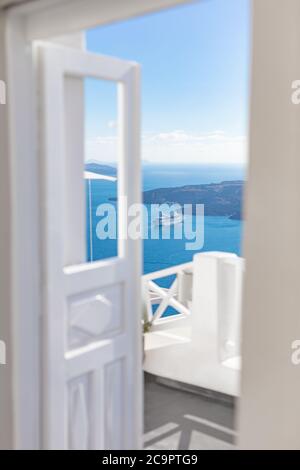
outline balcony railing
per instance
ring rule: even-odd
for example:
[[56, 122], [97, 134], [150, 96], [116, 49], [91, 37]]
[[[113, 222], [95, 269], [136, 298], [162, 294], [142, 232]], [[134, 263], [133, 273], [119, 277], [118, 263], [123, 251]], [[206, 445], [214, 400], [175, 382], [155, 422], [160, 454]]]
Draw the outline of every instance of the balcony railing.
[[244, 272], [244, 260], [232, 253], [216, 252], [197, 253], [191, 263], [182, 264], [145, 275], [143, 279], [145, 311], [144, 312], [145, 322], [150, 324], [144, 330], [146, 334], [144, 338], [145, 352], [144, 369], [149, 373], [178, 382], [217, 391], [228, 395], [239, 396], [239, 372], [241, 367], [240, 330], [242, 295], [242, 284]]
[[[143, 276], [144, 297], [147, 319], [150, 323], [155, 323], [163, 317], [169, 307], [171, 307], [175, 310], [174, 314], [180, 314], [186, 316], [190, 315], [191, 311], [192, 289], [193, 263], [192, 262], [179, 265], [151, 273]], [[166, 288], [159, 285], [156, 281], [175, 275], [175, 278], [170, 287]], [[153, 305], [158, 305], [157, 309], [153, 312]]]

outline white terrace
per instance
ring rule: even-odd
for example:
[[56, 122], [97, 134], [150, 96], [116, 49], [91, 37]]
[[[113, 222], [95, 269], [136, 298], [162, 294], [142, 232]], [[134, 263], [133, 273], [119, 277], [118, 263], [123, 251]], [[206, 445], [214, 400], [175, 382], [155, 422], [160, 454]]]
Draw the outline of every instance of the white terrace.
[[[144, 367], [145, 371], [171, 380], [234, 396], [239, 396], [240, 352], [240, 335], [242, 280], [244, 269], [244, 260], [234, 254], [218, 252], [208, 252], [195, 255], [193, 262], [180, 265], [145, 275], [143, 278], [146, 315], [152, 326], [150, 332], [145, 335], [145, 356]], [[171, 275], [177, 275], [169, 289], [160, 287], [156, 281]], [[169, 306], [177, 311], [177, 315], [163, 316]], [[153, 305], [158, 306], [153, 314]]]

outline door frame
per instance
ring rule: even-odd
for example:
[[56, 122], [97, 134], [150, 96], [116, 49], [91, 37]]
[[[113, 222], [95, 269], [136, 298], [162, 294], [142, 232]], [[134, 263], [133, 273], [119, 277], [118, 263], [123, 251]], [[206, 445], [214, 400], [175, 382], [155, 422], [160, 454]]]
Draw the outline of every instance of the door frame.
[[[1, 190], [0, 207], [1, 228], [0, 249], [1, 258], [0, 269], [0, 333], [7, 346], [7, 366], [0, 366], [0, 422], [1, 446], [5, 448], [41, 448], [40, 408], [39, 315], [41, 311], [40, 282], [40, 220], [38, 202], [38, 167], [36, 89], [34, 78], [34, 60], [31, 40], [70, 34], [87, 28], [191, 2], [188, 0], [106, 0], [39, 0], [0, 10], [0, 78], [7, 83], [7, 104], [0, 111], [0, 186]], [[240, 411], [241, 446], [254, 447], [261, 436], [256, 429], [261, 429], [266, 437], [271, 428], [273, 433], [268, 443], [270, 448], [287, 428], [278, 426], [278, 417], [263, 412], [270, 407], [270, 394], [264, 392], [255, 403], [252, 392], [261, 376], [267, 378], [266, 370], [271, 371], [270, 379], [286, 378], [272, 395], [277, 408], [289, 407], [286, 424], [291, 424], [285, 436], [297, 436], [298, 416], [292, 405], [298, 403], [299, 373], [289, 362], [274, 362], [274, 357], [287, 354], [286, 343], [281, 342], [283, 330], [287, 339], [294, 335], [298, 325], [299, 299], [294, 299], [296, 309], [290, 308], [288, 322], [279, 310], [283, 298], [289, 300], [288, 294], [298, 274], [299, 263], [285, 280], [279, 290], [271, 275], [281, 265], [286, 266], [285, 256], [297, 261], [295, 241], [288, 238], [288, 231], [282, 223], [279, 233], [288, 247], [284, 252], [270, 243], [269, 235], [274, 229], [271, 221], [257, 229], [257, 221], [265, 221], [265, 214], [274, 215], [274, 202], [271, 196], [265, 201], [266, 182], [261, 179], [266, 175], [260, 170], [264, 163], [269, 171], [267, 178], [281, 181], [282, 160], [278, 152], [292, 142], [294, 148], [289, 150], [287, 164], [293, 183], [293, 202], [288, 209], [295, 209], [289, 224], [289, 233], [300, 231], [297, 202], [300, 198], [299, 184], [294, 182], [293, 156], [299, 152], [300, 142], [295, 137], [299, 127], [298, 108], [290, 107], [290, 90], [283, 86], [284, 73], [293, 72], [292, 81], [300, 77], [293, 73], [299, 71], [298, 37], [299, 0], [290, 0], [289, 8], [284, 9], [284, 0], [253, 0], [255, 11], [253, 27], [254, 55], [254, 67], [252, 72], [251, 127], [259, 116], [269, 116], [269, 120], [257, 121], [264, 135], [259, 135], [255, 126], [250, 134], [250, 175], [247, 186], [246, 205], [248, 212], [247, 230], [245, 234], [245, 249], [248, 266], [245, 278], [245, 292], [244, 309], [249, 312], [247, 323], [243, 327], [243, 344], [244, 367], [242, 377], [242, 395]], [[276, 194], [279, 210], [288, 196], [287, 185], [279, 184], [279, 190]], [[259, 343], [257, 339], [257, 319], [261, 311], [269, 313], [261, 317]], [[274, 333], [273, 343], [268, 342], [268, 354], [264, 356], [265, 338], [271, 338]], [[264, 264], [267, 276], [257, 276], [257, 268]], [[261, 292], [260, 310], [256, 311], [257, 291]], [[266, 246], [268, 259], [261, 259], [260, 254]], [[268, 37], [261, 48], [259, 40]], [[286, 25], [282, 28], [282, 11]], [[266, 392], [271, 389], [266, 381]], [[275, 326], [273, 313], [277, 313]], [[267, 155], [276, 157], [269, 161]], [[259, 244], [265, 240], [265, 246]]]
[[0, 177], [1, 188], [5, 188], [6, 198], [4, 207], [0, 206], [2, 223], [6, 230], [0, 242], [5, 261], [0, 267], [1, 279], [5, 280], [0, 301], [0, 307], [3, 314], [1, 320], [1, 334], [7, 346], [7, 365], [0, 368], [0, 434], [6, 438], [0, 444], [3, 448], [22, 449], [39, 449], [42, 445], [41, 418], [41, 389], [40, 336], [42, 307], [41, 288], [42, 260], [41, 245], [41, 221], [39, 203], [39, 167], [37, 93], [37, 85], [35, 81], [35, 60], [32, 41], [63, 36], [103, 24], [132, 17], [190, 2], [192, 0], [146, 0], [142, 2], [131, 0], [124, 2], [120, 0], [103, 0], [99, 8], [99, 0], [75, 0], [71, 3], [67, 0], [42, 0], [0, 10], [0, 49], [1, 79], [5, 80], [7, 87], [7, 103], [1, 111], [3, 118], [0, 134], [1, 165], [4, 170]]

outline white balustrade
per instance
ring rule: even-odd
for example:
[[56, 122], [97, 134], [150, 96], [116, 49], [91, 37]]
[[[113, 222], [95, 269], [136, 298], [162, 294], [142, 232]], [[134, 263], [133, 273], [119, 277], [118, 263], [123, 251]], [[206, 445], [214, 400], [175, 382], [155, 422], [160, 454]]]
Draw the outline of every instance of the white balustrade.
[[[190, 315], [190, 308], [192, 289], [193, 263], [191, 262], [160, 270], [143, 276], [144, 303], [146, 311], [147, 321], [152, 323], [157, 321], [162, 318], [168, 307], [172, 307], [177, 313], [186, 316]], [[156, 282], [159, 280], [173, 275], [175, 275], [175, 279], [169, 288], [162, 287]], [[158, 305], [156, 310], [153, 314], [153, 305]]]
[[[239, 376], [241, 367], [240, 334], [242, 294], [242, 288], [244, 272], [244, 260], [232, 253], [218, 252], [203, 252], [195, 254], [192, 263], [183, 264], [145, 275], [143, 279], [147, 320], [153, 326], [145, 339], [145, 353], [144, 369], [149, 372], [158, 376], [235, 396], [239, 396]], [[168, 289], [158, 285], [157, 281], [172, 275], [176, 278]], [[178, 314], [163, 317], [168, 307], [173, 307]], [[153, 305], [159, 304], [153, 315]]]

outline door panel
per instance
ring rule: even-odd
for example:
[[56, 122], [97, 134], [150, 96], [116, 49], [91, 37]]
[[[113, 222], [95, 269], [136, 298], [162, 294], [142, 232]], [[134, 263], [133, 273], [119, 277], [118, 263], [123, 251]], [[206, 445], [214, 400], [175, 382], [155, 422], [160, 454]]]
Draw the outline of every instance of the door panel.
[[[139, 66], [133, 63], [50, 45], [39, 45], [38, 50], [41, 91], [42, 168], [43, 258], [44, 271], [43, 286], [43, 391], [44, 448], [85, 449], [124, 449], [141, 447], [142, 431], [142, 391], [140, 299], [141, 241], [127, 238], [127, 228], [130, 223], [127, 207], [140, 202]], [[72, 100], [80, 90], [80, 82], [87, 76], [118, 82], [118, 257], [92, 263], [85, 263], [82, 255], [85, 244], [85, 230], [76, 230], [78, 220], [85, 220], [83, 212], [85, 198], [83, 178], [84, 166], [82, 117], [75, 115]], [[82, 137], [81, 152], [70, 141], [74, 135]], [[78, 212], [72, 206], [72, 198], [75, 192]], [[83, 112], [83, 106], [75, 106], [75, 113]]]

